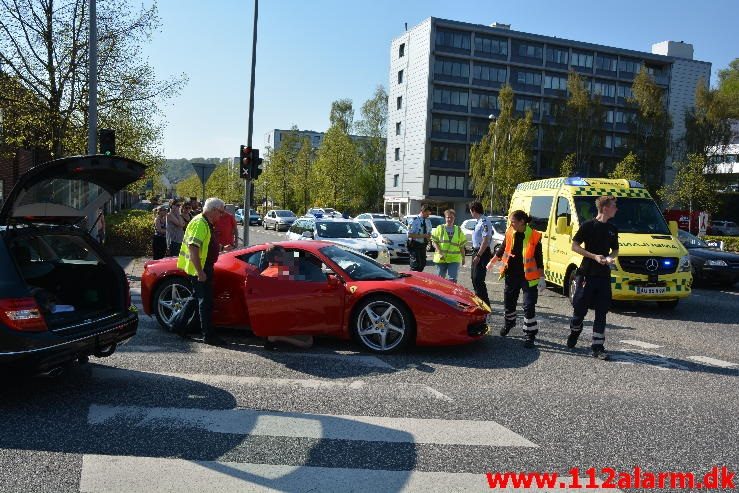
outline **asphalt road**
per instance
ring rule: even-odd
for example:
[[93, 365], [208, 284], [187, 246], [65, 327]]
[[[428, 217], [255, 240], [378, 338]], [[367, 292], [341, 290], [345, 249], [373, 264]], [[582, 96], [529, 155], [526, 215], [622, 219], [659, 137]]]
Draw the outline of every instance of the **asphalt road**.
[[[673, 311], [663, 311], [649, 304], [619, 304], [608, 317], [607, 342], [613, 361], [598, 361], [589, 356], [587, 326], [575, 351], [564, 346], [570, 309], [566, 298], [551, 289], [539, 301], [540, 335], [536, 349], [524, 349], [520, 325], [505, 339], [494, 333], [473, 345], [450, 348], [417, 348], [405, 354], [378, 357], [363, 353], [349, 343], [319, 339], [313, 349], [264, 352], [259, 339], [235, 332], [222, 333], [230, 344], [216, 348], [181, 339], [160, 329], [154, 320], [142, 315], [138, 335], [111, 357], [76, 367], [60, 378], [7, 379], [0, 391], [0, 491], [421, 491], [483, 491], [489, 489], [485, 473], [500, 471], [557, 472], [567, 477], [572, 467], [579, 467], [581, 484], [587, 483], [586, 469], [594, 467], [600, 481], [608, 478], [602, 467], [623, 471], [691, 471], [701, 476], [715, 465], [739, 470], [739, 288], [698, 290]], [[502, 284], [488, 276], [496, 327], [502, 324]], [[252, 243], [280, 240], [284, 235], [252, 228]], [[135, 302], [139, 303], [136, 272], [130, 272]], [[463, 285], [470, 287], [468, 268], [459, 274]]]

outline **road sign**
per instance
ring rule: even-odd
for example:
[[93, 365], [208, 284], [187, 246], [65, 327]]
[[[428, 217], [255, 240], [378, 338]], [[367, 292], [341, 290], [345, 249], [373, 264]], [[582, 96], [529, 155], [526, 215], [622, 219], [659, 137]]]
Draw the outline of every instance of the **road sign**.
[[202, 190], [202, 201], [205, 202], [205, 185], [208, 179], [215, 169], [216, 165], [211, 163], [191, 163], [191, 164], [199, 178], [201, 182]]
[[707, 232], [708, 222], [708, 213], [704, 212], [700, 212], [698, 220], [698, 230], [699, 228], [698, 235], [700, 237], [705, 236], [706, 232]]

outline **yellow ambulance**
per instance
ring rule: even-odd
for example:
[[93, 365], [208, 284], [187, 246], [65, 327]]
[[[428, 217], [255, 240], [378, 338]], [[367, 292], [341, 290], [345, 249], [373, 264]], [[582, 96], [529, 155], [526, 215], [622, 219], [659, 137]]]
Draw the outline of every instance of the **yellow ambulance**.
[[656, 301], [662, 308], [674, 308], [681, 299], [690, 296], [692, 280], [691, 266], [687, 250], [677, 239], [677, 223], [673, 221], [668, 224], [647, 190], [639, 182], [620, 179], [566, 177], [519, 183], [511, 200], [510, 211], [523, 210], [532, 217], [531, 226], [542, 232], [542, 243], [546, 280], [563, 288], [565, 295], [572, 298], [575, 273], [583, 258], [572, 251], [572, 237], [583, 222], [598, 215], [594, 200], [599, 196], [610, 195], [617, 197], [618, 212], [611, 221], [619, 230], [619, 254], [611, 270], [613, 300]]

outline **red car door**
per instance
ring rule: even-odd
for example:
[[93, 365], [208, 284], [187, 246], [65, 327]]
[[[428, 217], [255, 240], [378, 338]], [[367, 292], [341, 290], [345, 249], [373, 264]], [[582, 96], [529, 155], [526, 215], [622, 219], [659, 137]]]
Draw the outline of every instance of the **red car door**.
[[245, 297], [252, 331], [259, 336], [313, 334], [338, 335], [342, 332], [344, 307], [345, 287], [335, 276], [328, 277], [321, 272], [321, 261], [307, 252], [295, 251], [299, 252], [301, 265], [300, 270], [292, 275], [274, 275], [274, 269], [268, 268], [261, 273], [254, 269], [247, 269], [245, 284]]

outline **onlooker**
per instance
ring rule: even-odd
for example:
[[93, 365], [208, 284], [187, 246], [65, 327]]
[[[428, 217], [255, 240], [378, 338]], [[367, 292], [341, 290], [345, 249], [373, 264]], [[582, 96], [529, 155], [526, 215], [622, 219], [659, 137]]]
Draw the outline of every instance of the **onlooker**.
[[432, 232], [431, 239], [435, 248], [435, 252], [433, 260], [437, 267], [437, 274], [443, 278], [448, 276], [451, 281], [456, 283], [460, 264], [464, 266], [465, 260], [465, 253], [466, 237], [459, 226], [455, 225], [455, 210], [449, 209], [444, 212], [445, 220], [445, 224], [438, 225]]
[[171, 209], [167, 216], [167, 240], [169, 247], [169, 256], [177, 256], [179, 253], [184, 235], [184, 230], [186, 223], [181, 214], [181, 202], [175, 199], [172, 203]]
[[539, 292], [543, 292], [546, 288], [541, 240], [541, 233], [529, 226], [531, 219], [523, 210], [515, 210], [509, 216], [509, 226], [506, 231], [505, 238], [488, 265], [488, 269], [492, 268], [496, 262], [500, 261], [500, 275], [505, 278], [504, 290], [505, 322], [499, 333], [505, 337], [516, 324], [516, 308], [520, 292], [523, 291], [524, 326], [523, 330], [526, 337], [525, 347], [533, 348], [538, 330], [538, 323], [536, 319], [536, 306]]
[[186, 202], [182, 205], [180, 213], [186, 227], [189, 222], [192, 218], [193, 215], [191, 206], [189, 202]]
[[93, 236], [101, 245], [104, 244], [105, 238], [105, 223], [104, 210], [101, 206], [96, 212], [94, 233]]
[[595, 218], [583, 222], [572, 241], [572, 250], [584, 257], [576, 277], [576, 285], [573, 297], [573, 316], [570, 323], [571, 332], [567, 340], [567, 346], [574, 349], [583, 327], [583, 321], [589, 307], [594, 307], [595, 313], [591, 348], [596, 359], [607, 360], [608, 356], [604, 347], [605, 337], [606, 316], [611, 302], [611, 280], [610, 265], [614, 264], [619, 248], [617, 227], [608, 221], [616, 215], [617, 209], [616, 198], [612, 196], [601, 196], [596, 199], [598, 214]]
[[431, 236], [432, 226], [428, 218], [431, 212], [430, 206], [423, 204], [419, 213], [412, 221], [409, 228], [408, 239], [408, 243], [410, 270], [417, 271], [423, 271], [426, 265], [426, 248]]
[[474, 255], [471, 264], [471, 278], [475, 294], [485, 302], [489, 307], [490, 303], [487, 288], [485, 283], [486, 271], [486, 267], [491, 257], [490, 244], [492, 236], [492, 226], [489, 220], [483, 213], [483, 208], [481, 202], [471, 202], [469, 207], [472, 217], [477, 220], [472, 236], [473, 250]]
[[228, 251], [234, 249], [238, 243], [238, 230], [236, 221], [234, 215], [226, 211], [217, 221], [214, 225], [219, 246], [220, 251]]
[[154, 228], [154, 233], [152, 239], [152, 252], [154, 260], [160, 259], [166, 257], [167, 247], [167, 228], [166, 224], [167, 210], [165, 206], [159, 206], [155, 209]]
[[214, 265], [218, 258], [219, 252], [218, 242], [213, 226], [225, 212], [225, 205], [223, 201], [217, 198], [209, 198], [205, 202], [202, 214], [195, 216], [187, 226], [176, 266], [183, 270], [190, 276], [194, 290], [194, 296], [198, 301], [198, 306], [203, 343], [216, 345], [222, 342], [213, 332], [212, 322], [213, 296], [213, 283]]

